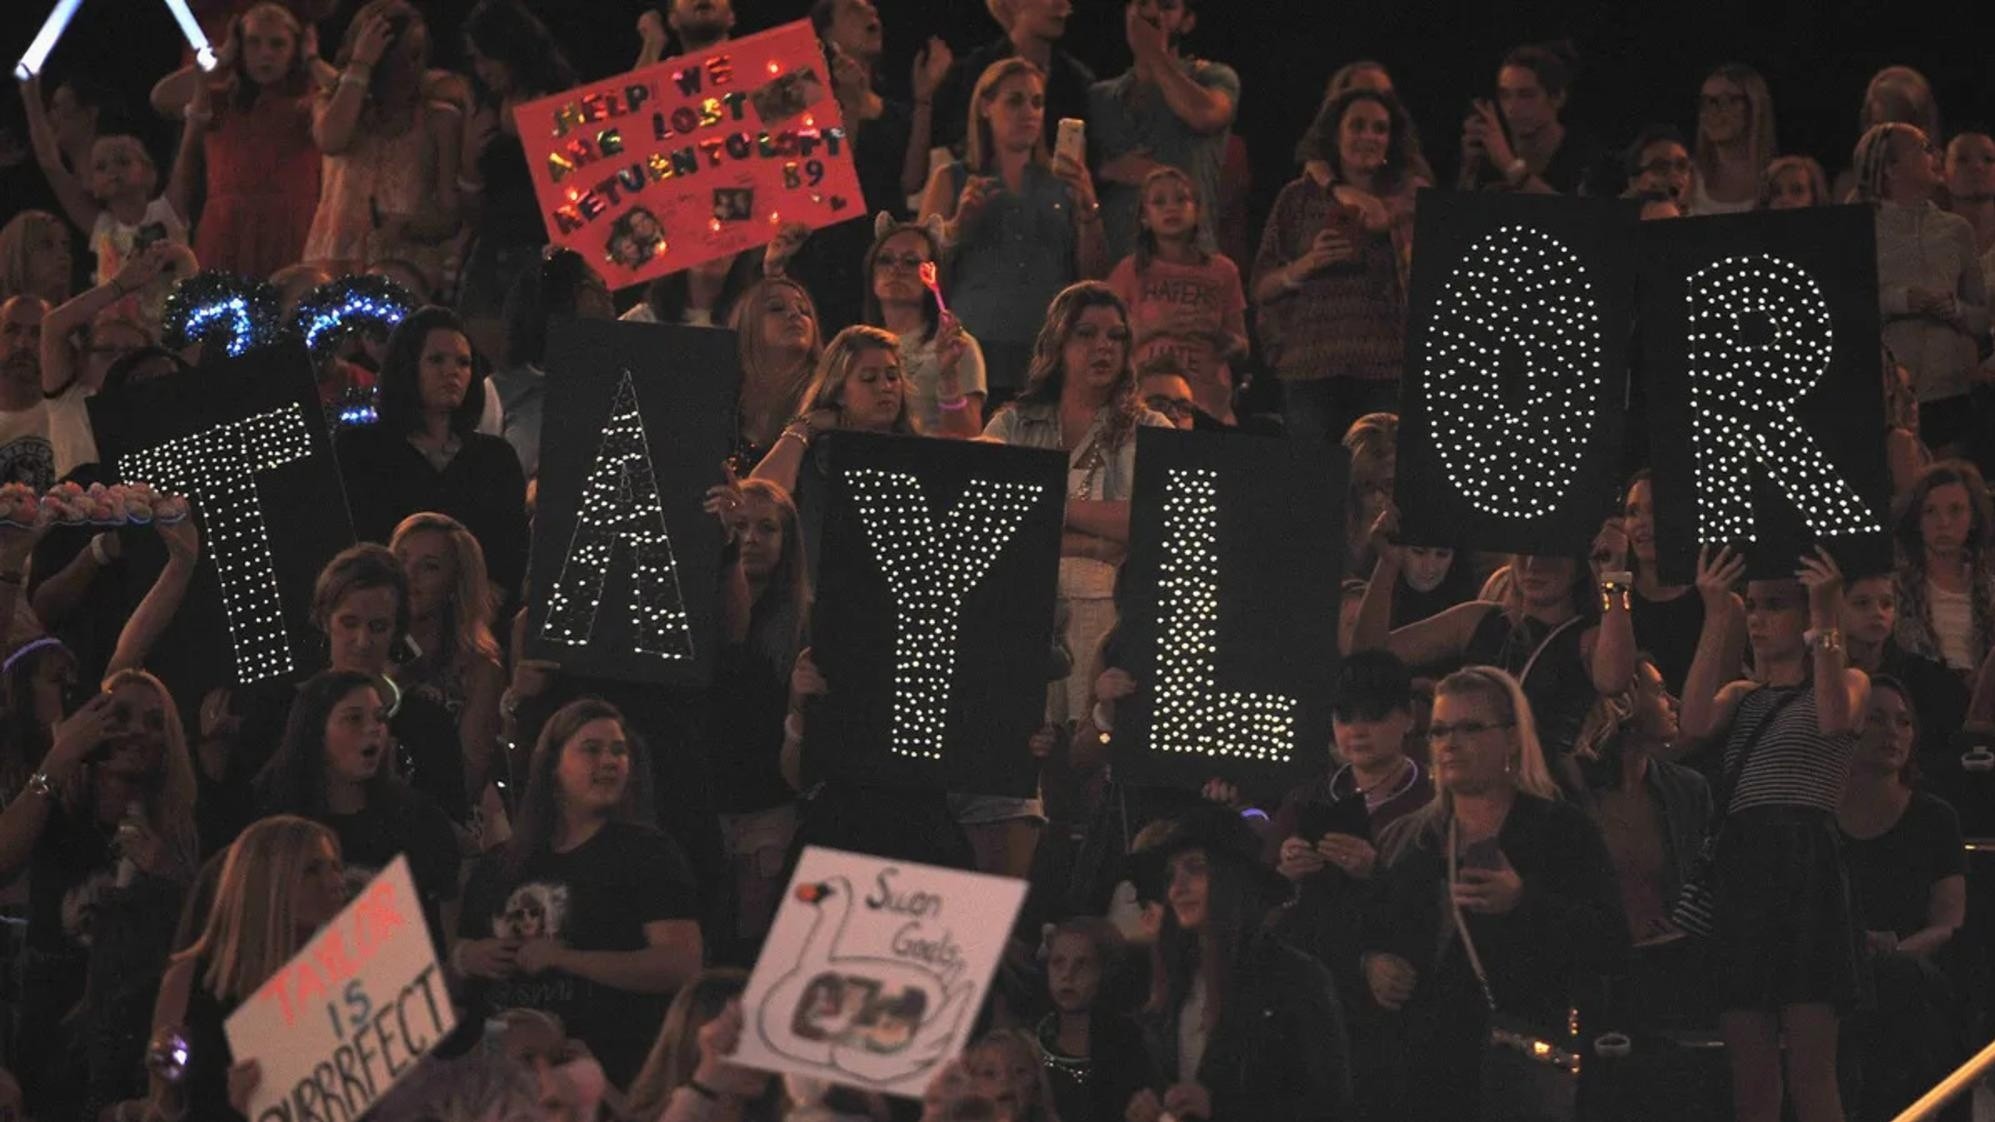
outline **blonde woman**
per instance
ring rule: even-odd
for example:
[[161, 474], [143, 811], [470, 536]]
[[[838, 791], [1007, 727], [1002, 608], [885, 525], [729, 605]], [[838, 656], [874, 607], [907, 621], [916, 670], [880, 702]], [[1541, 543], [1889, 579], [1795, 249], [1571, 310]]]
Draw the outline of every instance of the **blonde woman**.
[[725, 1061], [744, 1025], [739, 1000], [749, 978], [745, 970], [718, 966], [702, 972], [676, 994], [641, 1070], [630, 1085], [626, 1114], [629, 1118], [661, 1122], [700, 1119], [709, 1122], [775, 1122], [784, 1115], [783, 1083], [768, 1074], [736, 1066]]
[[226, 1019], [343, 908], [347, 894], [338, 842], [328, 828], [300, 817], [281, 815], [254, 822], [228, 849], [206, 921], [194, 943], [173, 958], [162, 980], [153, 1021], [153, 1053], [163, 1059], [183, 1055], [177, 1064], [152, 1062], [150, 1105], [155, 1117], [238, 1120], [260, 1073], [254, 1061], [235, 1064], [223, 1027]]
[[1685, 202], [1691, 215], [1736, 213], [1753, 209], [1758, 199], [1761, 173], [1778, 151], [1772, 95], [1764, 78], [1753, 67], [1737, 62], [1719, 65], [1704, 80], [1700, 89], [1698, 124], [1693, 157], [1696, 172]]
[[823, 352], [816, 307], [808, 291], [799, 282], [783, 277], [767, 277], [749, 287], [735, 304], [730, 323], [737, 337], [741, 374], [738, 402], [739, 429], [734, 460], [744, 467], [758, 462], [770, 451], [793, 416]]
[[1386, 1011], [1406, 1067], [1395, 1075], [1396, 1100], [1407, 1117], [1472, 1118], [1486, 1102], [1479, 1069], [1494, 1011], [1538, 1037], [1568, 1047], [1564, 1032], [1576, 975], [1604, 973], [1626, 955], [1628, 936], [1615, 874], [1600, 832], [1582, 810], [1560, 799], [1538, 739], [1532, 712], [1516, 679], [1495, 667], [1475, 665], [1450, 675], [1438, 684], [1428, 737], [1437, 792], [1434, 802], [1394, 823], [1381, 835], [1385, 903], [1361, 964], [1370, 996]]
[[506, 683], [493, 630], [494, 597], [479, 542], [460, 522], [441, 513], [423, 512], [409, 516], [396, 527], [389, 547], [401, 564], [407, 580], [408, 643], [418, 651], [417, 659], [397, 666], [395, 679], [402, 688], [426, 693], [451, 715], [459, 731], [468, 796], [476, 803], [490, 777], [491, 753], [500, 729], [499, 702]]
[[856, 324], [839, 332], [825, 349], [812, 380], [803, 395], [798, 417], [783, 429], [778, 440], [751, 473], [751, 478], [768, 481], [794, 495], [805, 457], [816, 437], [835, 429], [907, 434], [914, 432], [905, 392], [898, 339], [890, 331]]
[[36, 296], [52, 306], [61, 305], [72, 296], [73, 266], [70, 234], [59, 217], [42, 210], [22, 210], [0, 228], [0, 302], [18, 295]]

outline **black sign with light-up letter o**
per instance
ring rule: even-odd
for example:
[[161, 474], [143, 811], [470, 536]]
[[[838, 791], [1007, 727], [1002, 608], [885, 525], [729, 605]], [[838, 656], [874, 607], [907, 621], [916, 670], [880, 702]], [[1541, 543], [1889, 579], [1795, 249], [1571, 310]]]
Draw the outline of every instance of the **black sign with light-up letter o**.
[[1644, 223], [1641, 232], [1642, 363], [1651, 415], [1659, 569], [1669, 583], [1690, 581], [1699, 544], [1744, 546], [1750, 576], [1791, 576], [1799, 556], [1818, 540], [1836, 555], [1847, 575], [1887, 571], [1893, 563], [1888, 535], [1890, 484], [1884, 453], [1884, 408], [1873, 214], [1863, 205]]
[[1506, 551], [1583, 554], [1614, 504], [1628, 371], [1628, 326], [1632, 312], [1634, 207], [1623, 201], [1428, 190], [1419, 192], [1401, 400], [1395, 492], [1404, 542]]

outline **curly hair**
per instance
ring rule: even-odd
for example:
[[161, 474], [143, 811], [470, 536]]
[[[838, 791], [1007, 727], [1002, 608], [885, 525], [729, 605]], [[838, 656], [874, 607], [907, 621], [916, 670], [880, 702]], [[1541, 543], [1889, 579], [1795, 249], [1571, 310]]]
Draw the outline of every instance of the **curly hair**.
[[1944, 661], [1933, 616], [1921, 523], [1924, 505], [1934, 491], [1948, 485], [1961, 485], [1968, 494], [1971, 521], [1964, 548], [1969, 560], [1969, 591], [1973, 623], [1972, 648], [1976, 663], [1985, 657], [1995, 636], [1995, 549], [1990, 549], [1995, 523], [1989, 491], [1978, 468], [1965, 460], [1952, 459], [1936, 462], [1925, 469], [1900, 501], [1892, 531], [1898, 550], [1897, 576], [1900, 610], [1896, 639], [1909, 652]]
[[1339, 135], [1345, 116], [1356, 103], [1370, 101], [1382, 107], [1388, 115], [1390, 129], [1383, 161], [1374, 181], [1375, 195], [1390, 196], [1404, 188], [1411, 174], [1413, 143], [1413, 122], [1395, 93], [1364, 87], [1353, 87], [1327, 99], [1297, 145], [1297, 159], [1302, 162], [1320, 160], [1329, 165], [1334, 182], [1347, 182], [1340, 155]]
[[[1062, 290], [1050, 303], [1028, 367], [1025, 389], [1014, 402], [1015, 406], [1058, 407], [1064, 386], [1065, 374], [1063, 351], [1079, 324], [1081, 316], [1090, 308], [1105, 307], [1114, 309], [1127, 328], [1129, 319], [1127, 307], [1116, 293], [1104, 283], [1083, 280]], [[1133, 434], [1141, 408], [1131, 358], [1133, 347], [1125, 347], [1122, 367], [1109, 394], [1110, 419], [1103, 430], [1104, 450], [1116, 450]]]

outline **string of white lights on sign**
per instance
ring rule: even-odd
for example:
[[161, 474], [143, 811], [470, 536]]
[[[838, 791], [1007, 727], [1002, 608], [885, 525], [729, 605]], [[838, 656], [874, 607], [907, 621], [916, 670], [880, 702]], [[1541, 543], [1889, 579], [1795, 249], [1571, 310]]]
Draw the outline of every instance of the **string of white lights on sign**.
[[886, 578], [895, 604], [894, 695], [891, 747], [894, 752], [922, 759], [941, 758], [957, 654], [957, 635], [965, 598], [989, 571], [1046, 489], [1039, 484], [972, 479], [953, 508], [938, 522], [931, 513], [918, 479], [909, 472], [860, 468], [845, 473], [869, 545]]
[[1699, 543], [1751, 542], [1757, 539], [1752, 485], [1755, 471], [1763, 472], [1801, 512], [1810, 530], [1823, 537], [1881, 532], [1881, 522], [1830, 462], [1794, 414], [1795, 405], [1829, 372], [1834, 340], [1831, 316], [1820, 286], [1807, 271], [1791, 261], [1769, 255], [1729, 256], [1698, 269], [1688, 280], [1689, 323], [1687, 343]]
[[119, 475], [128, 483], [147, 483], [158, 489], [187, 495], [200, 511], [206, 551], [214, 558], [240, 684], [248, 684], [287, 673], [294, 667], [290, 638], [284, 622], [273, 553], [255, 476], [312, 455], [311, 437], [301, 405], [291, 404], [119, 457]]
[[1423, 340], [1421, 374], [1432, 437], [1450, 483], [1479, 511], [1504, 518], [1534, 518], [1554, 513], [1574, 481], [1593, 431], [1598, 404], [1606, 388], [1600, 307], [1585, 264], [1561, 240], [1528, 226], [1504, 225], [1479, 238], [1467, 249], [1442, 288]]
[[634, 564], [629, 607], [633, 624], [633, 650], [673, 660], [690, 660], [694, 654], [691, 632], [658, 486], [630, 372], [625, 369], [614, 392], [608, 421], [595, 459], [582, 487], [577, 519], [563, 563], [549, 595], [547, 615], [541, 633], [546, 640], [576, 646], [588, 645], [593, 634], [603, 591], [618, 545], [629, 548]]
[[1164, 548], [1158, 581], [1160, 613], [1150, 748], [1157, 751], [1231, 757], [1267, 763], [1287, 762], [1294, 752], [1298, 699], [1277, 694], [1220, 690], [1216, 672], [1219, 608], [1218, 473], [1209, 469], [1170, 469], [1163, 508]]

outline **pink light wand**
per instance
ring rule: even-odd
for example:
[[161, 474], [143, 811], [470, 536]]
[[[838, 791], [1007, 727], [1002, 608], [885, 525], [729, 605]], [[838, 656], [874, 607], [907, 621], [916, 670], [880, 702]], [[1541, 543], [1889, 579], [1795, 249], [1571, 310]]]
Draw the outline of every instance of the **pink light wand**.
[[932, 294], [937, 304], [939, 312], [945, 317], [950, 314], [940, 286], [937, 264], [931, 261], [922, 263], [918, 270], [919, 279]]

